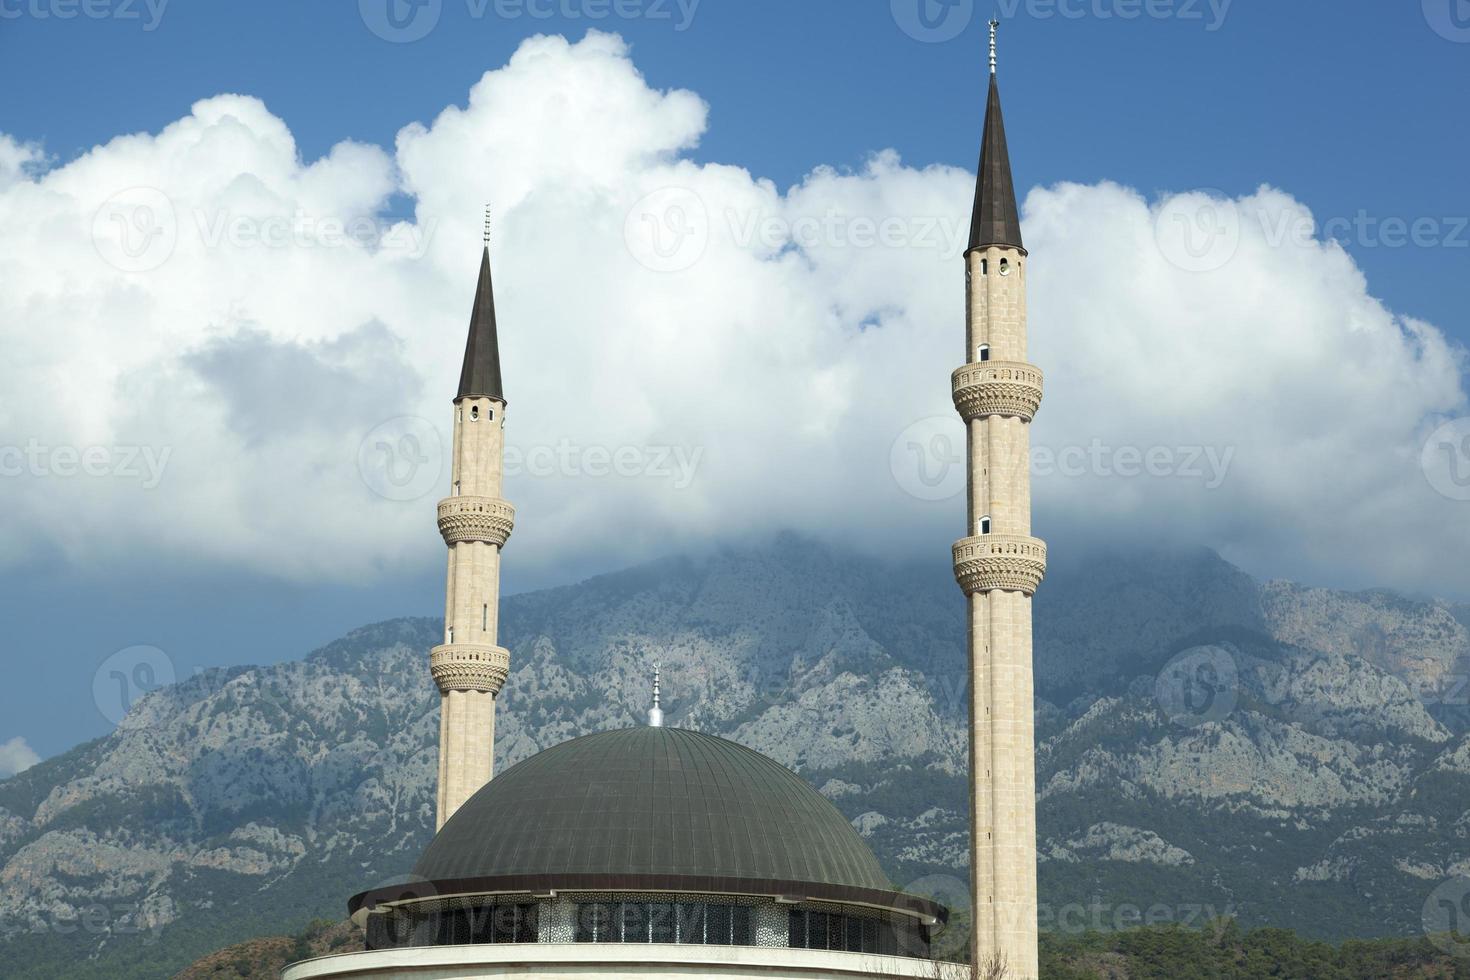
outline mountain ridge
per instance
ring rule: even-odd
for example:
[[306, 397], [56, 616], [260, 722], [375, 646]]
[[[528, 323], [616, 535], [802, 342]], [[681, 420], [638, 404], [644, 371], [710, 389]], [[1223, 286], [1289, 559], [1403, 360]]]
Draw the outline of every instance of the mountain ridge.
[[[1210, 551], [1110, 553], [1058, 569], [1037, 598], [1038, 779], [1042, 904], [1051, 917], [1100, 901], [1113, 917], [1156, 906], [1175, 920], [1208, 906], [1252, 924], [1286, 925], [1320, 937], [1413, 933], [1436, 886], [1470, 870], [1470, 731], [1444, 685], [1470, 651], [1454, 604], [1256, 582]], [[29, 976], [149, 976], [250, 936], [289, 934], [314, 917], [339, 918], [347, 895], [405, 873], [431, 833], [438, 701], [423, 660], [443, 629], [438, 620], [418, 616], [365, 625], [293, 662], [212, 670], [142, 697], [116, 730], [0, 783], [0, 949]], [[642, 723], [652, 660], [664, 665], [668, 721], [729, 737], [795, 768], [853, 821], [899, 887], [950, 887], [967, 874], [964, 601], [948, 576], [783, 537], [769, 546], [674, 558], [503, 601], [502, 633], [514, 657], [499, 711], [498, 769], [580, 733]], [[93, 912], [97, 926], [66, 930]]]

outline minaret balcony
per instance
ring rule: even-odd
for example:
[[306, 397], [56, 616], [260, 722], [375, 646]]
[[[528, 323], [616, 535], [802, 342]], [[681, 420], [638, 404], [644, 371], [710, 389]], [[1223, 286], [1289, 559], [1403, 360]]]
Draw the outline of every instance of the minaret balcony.
[[472, 691], [499, 694], [509, 673], [510, 652], [502, 647], [482, 644], [448, 644], [434, 647], [430, 653], [431, 675], [442, 693], [453, 691]]
[[1043, 540], [1024, 535], [988, 534], [961, 539], [953, 545], [954, 570], [957, 581], [967, 595], [992, 591], [1019, 591], [1029, 596], [1034, 594], [1045, 573], [1047, 549]]
[[1026, 362], [990, 360], [966, 364], [952, 373], [952, 397], [957, 410], [966, 423], [978, 418], [994, 416], [1015, 417], [1030, 422], [1038, 409], [1042, 398], [1043, 376], [1040, 369]]
[[515, 508], [506, 501], [498, 498], [471, 496], [457, 496], [443, 499], [438, 505], [438, 528], [447, 546], [465, 542], [483, 542], [503, 547], [513, 530]]

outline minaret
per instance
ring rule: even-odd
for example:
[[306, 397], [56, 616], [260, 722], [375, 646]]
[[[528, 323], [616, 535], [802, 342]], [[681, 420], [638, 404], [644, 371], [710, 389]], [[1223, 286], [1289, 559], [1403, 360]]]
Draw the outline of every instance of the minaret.
[[490, 221], [487, 207], [484, 243], [458, 393], [454, 400], [452, 494], [438, 504], [438, 527], [448, 549], [444, 643], [430, 651], [431, 673], [441, 693], [441, 715], [437, 826], [441, 827], [467, 799], [492, 778], [496, 698], [509, 672], [509, 652], [497, 644], [500, 553], [513, 528], [514, 508], [501, 498], [505, 411], [488, 245]]
[[981, 965], [1003, 959], [1012, 978], [1038, 977], [1035, 788], [1032, 653], [1032, 597], [1045, 571], [1046, 544], [1030, 535], [1029, 427], [1042, 395], [1042, 372], [1027, 361], [1026, 266], [995, 73], [995, 34], [999, 22], [991, 21], [989, 90], [969, 246], [965, 255], [967, 304], [965, 364], [952, 374], [953, 401], [967, 428], [968, 478], [967, 535], [953, 547], [954, 573], [968, 600], [971, 710], [973, 961]]

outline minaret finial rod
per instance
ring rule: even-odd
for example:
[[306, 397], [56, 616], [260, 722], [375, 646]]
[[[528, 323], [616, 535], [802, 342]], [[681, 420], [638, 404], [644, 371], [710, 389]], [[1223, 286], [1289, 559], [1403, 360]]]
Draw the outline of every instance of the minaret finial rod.
[[653, 704], [648, 714], [648, 723], [650, 727], [662, 727], [664, 719], [661, 707], [660, 690], [660, 666], [657, 662], [654, 666], [653, 683]]
[[1000, 26], [998, 19], [992, 18], [989, 22], [989, 63], [990, 75], [995, 76], [997, 68], [997, 50], [996, 43], [998, 27]]
[[485, 207], [483, 241], [486, 246], [490, 243], [491, 229], [491, 208], [488, 203]]

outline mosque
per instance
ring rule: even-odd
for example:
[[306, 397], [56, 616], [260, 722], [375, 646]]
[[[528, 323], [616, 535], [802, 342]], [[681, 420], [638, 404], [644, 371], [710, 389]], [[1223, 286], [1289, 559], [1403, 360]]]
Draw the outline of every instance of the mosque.
[[[895, 891], [866, 843], [835, 807], [791, 770], [732, 741], [664, 725], [656, 675], [648, 725], [584, 736], [552, 747], [492, 778], [496, 698], [508, 676], [510, 652], [497, 643], [500, 557], [516, 515], [501, 493], [505, 411], [487, 234], [454, 412], [451, 494], [438, 504], [438, 526], [448, 549], [445, 635], [430, 653], [430, 671], [442, 695], [436, 833], [405, 884], [352, 896], [348, 912], [363, 931], [363, 950], [308, 960], [288, 967], [283, 980], [464, 980], [492, 978], [633, 980], [646, 977], [833, 980], [840, 978], [960, 976], [969, 968], [932, 961], [931, 932], [949, 913], [933, 901]], [[1029, 424], [1041, 400], [1041, 371], [1026, 361], [1025, 252], [1022, 242], [995, 74], [995, 27], [992, 21], [989, 89], [966, 269], [965, 360], [950, 379], [954, 403], [966, 426], [970, 472], [966, 535], [953, 546], [953, 565], [969, 608], [973, 962], [985, 966], [978, 975], [1033, 980], [1038, 975], [1030, 602], [1045, 570], [1045, 544], [1030, 535]]]

